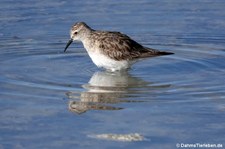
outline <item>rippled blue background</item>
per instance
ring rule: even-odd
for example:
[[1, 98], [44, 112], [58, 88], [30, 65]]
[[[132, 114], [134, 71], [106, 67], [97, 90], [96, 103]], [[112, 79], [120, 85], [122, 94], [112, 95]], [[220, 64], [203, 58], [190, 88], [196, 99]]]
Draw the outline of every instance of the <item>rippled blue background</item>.
[[[47, 0], [45, 1], [1, 0], [0, 5], [0, 143], [0, 149], [51, 148], [59, 149], [66, 148], [96, 149], [103, 148], [156, 148], [176, 148], [176, 143], [219, 143], [225, 145], [225, 55], [225, 2], [220, 0], [204, 0], [186, 1], [174, 0], [168, 1], [144, 0], [136, 1], [132, 0], [128, 1], [76, 1]], [[77, 21], [83, 21], [95, 29], [120, 31], [130, 36], [145, 46], [176, 53], [174, 55], [149, 59], [139, 62], [126, 74], [119, 75], [109, 74], [98, 68], [92, 63], [81, 43], [74, 43], [66, 53], [62, 53], [69, 36], [70, 27]], [[138, 133], [144, 136], [145, 140], [137, 142], [120, 142], [87, 137], [90, 135], [107, 133], [120, 134]], [[91, 104], [86, 112], [78, 114], [68, 110], [68, 106], [71, 101]], [[102, 110], [101, 106], [121, 108], [121, 110]], [[89, 102], [92, 96], [100, 100]]]

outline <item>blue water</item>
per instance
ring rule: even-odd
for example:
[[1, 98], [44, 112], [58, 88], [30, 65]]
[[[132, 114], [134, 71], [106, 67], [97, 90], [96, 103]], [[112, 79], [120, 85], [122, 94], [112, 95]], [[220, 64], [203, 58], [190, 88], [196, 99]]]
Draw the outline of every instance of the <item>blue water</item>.
[[[127, 1], [71, 1], [49, 0], [43, 1], [1, 0], [0, 7], [0, 149], [47, 149], [51, 148], [58, 149], [72, 148], [87, 149], [91, 148], [96, 149], [103, 148], [112, 149], [116, 148], [147, 149], [151, 148], [158, 149], [164, 148], [175, 149], [177, 143], [200, 143], [221, 144], [225, 146], [225, 29], [225, 2], [220, 0], [206, 0], [186, 1], [174, 0], [170, 1], [144, 0], [137, 1], [133, 0]], [[113, 30], [123, 32], [145, 46], [166, 51], [174, 52], [176, 54], [163, 57], [151, 58], [137, 63], [126, 73], [109, 73], [96, 67], [89, 58], [81, 43], [75, 43], [69, 48], [67, 53], [62, 53], [69, 38], [69, 29], [77, 21], [83, 21], [93, 28], [100, 30]], [[102, 134], [132, 134], [137, 133], [145, 138], [141, 141], [123, 141], [88, 137]]]

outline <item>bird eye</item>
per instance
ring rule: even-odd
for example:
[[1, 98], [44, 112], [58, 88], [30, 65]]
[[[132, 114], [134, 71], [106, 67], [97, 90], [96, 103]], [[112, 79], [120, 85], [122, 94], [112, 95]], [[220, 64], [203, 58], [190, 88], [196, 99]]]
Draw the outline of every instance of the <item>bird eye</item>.
[[78, 32], [74, 32], [75, 36], [77, 33]]

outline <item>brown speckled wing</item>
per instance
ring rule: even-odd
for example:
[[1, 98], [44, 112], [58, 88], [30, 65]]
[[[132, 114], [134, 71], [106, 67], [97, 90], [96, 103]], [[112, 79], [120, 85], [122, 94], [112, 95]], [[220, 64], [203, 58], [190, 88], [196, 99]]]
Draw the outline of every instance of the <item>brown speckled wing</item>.
[[130, 38], [126, 35], [119, 32], [98, 32], [100, 31], [93, 33], [93, 35], [92, 37], [96, 39], [95, 36], [98, 37], [99, 47], [103, 53], [103, 54], [107, 55], [111, 58], [115, 60], [131, 60], [139, 58], [151, 57], [155, 56], [164, 55], [166, 55], [161, 52], [157, 50], [143, 47], [143, 46], [138, 43]]

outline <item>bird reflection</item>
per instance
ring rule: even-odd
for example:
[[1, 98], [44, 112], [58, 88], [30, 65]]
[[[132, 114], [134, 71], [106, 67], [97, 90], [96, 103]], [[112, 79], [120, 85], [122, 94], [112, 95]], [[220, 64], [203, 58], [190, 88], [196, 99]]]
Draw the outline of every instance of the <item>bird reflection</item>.
[[118, 107], [118, 104], [124, 102], [142, 102], [144, 101], [136, 100], [127, 100], [127, 99], [131, 94], [135, 94], [136, 91], [131, 88], [143, 87], [148, 85], [149, 83], [138, 78], [132, 77], [129, 73], [125, 72], [97, 72], [95, 73], [94, 73], [90, 80], [88, 84], [83, 85], [83, 88], [87, 89], [86, 90], [86, 91], [79, 93], [74, 91], [68, 92], [66, 94], [70, 100], [69, 103], [69, 110], [76, 113], [81, 114], [89, 110], [119, 110], [123, 109], [122, 107]]

